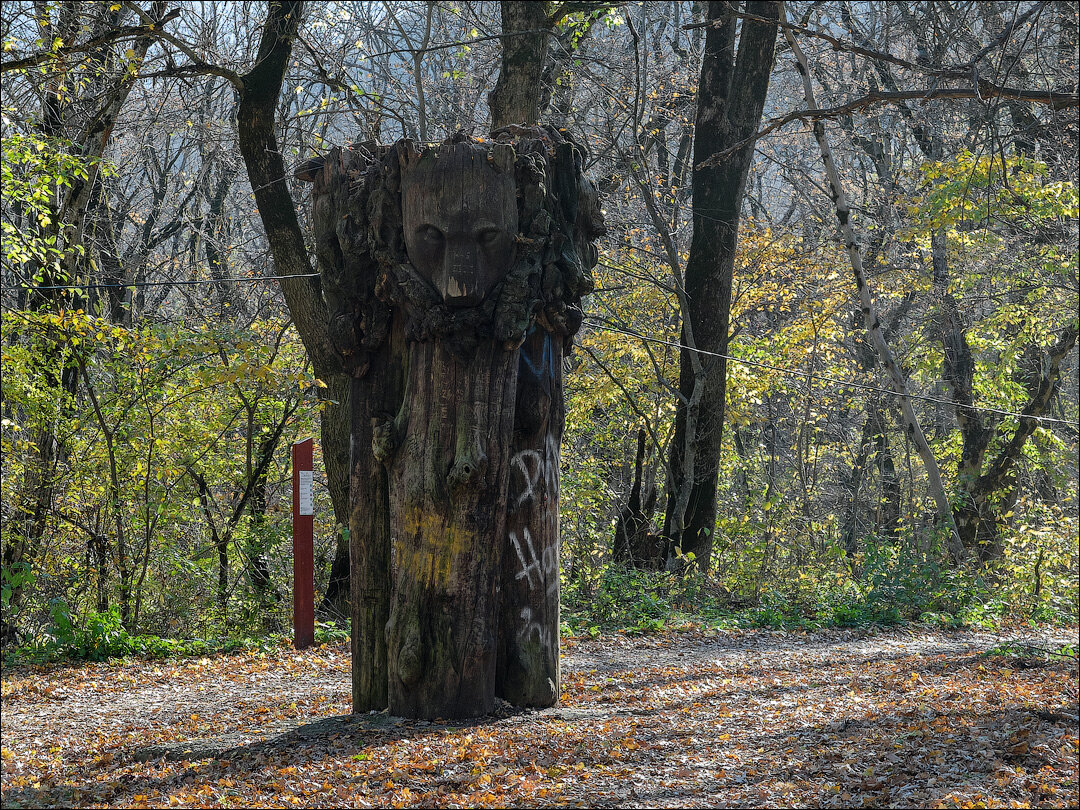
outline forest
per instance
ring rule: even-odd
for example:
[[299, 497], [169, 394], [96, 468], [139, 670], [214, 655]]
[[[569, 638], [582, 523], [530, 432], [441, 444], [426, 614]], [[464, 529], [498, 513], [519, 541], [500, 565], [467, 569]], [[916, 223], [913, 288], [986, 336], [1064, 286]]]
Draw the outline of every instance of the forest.
[[[0, 8], [2, 118], [0, 302], [2, 499], [3, 793], [5, 806], [313, 803], [392, 806], [827, 804], [1006, 806], [1076, 803], [1076, 631], [1080, 593], [1080, 367], [1078, 6], [1064, 0], [514, 2], [427, 0], [292, 2], [11, 0]], [[534, 132], [566, 149], [602, 213], [584, 225], [595, 254], [546, 328], [565, 336], [551, 431], [555, 635], [562, 645], [562, 681], [542, 730], [500, 702], [501, 727], [366, 719], [348, 685], [349, 637], [373, 580], [408, 567], [402, 552], [357, 557], [357, 471], [356, 418], [361, 374], [340, 324], [340, 286], [322, 233], [319, 173], [339, 156], [464, 142], [491, 151]], [[292, 443], [311, 437], [314, 442], [316, 649], [293, 651]], [[145, 708], [134, 701], [110, 730], [87, 727], [99, 695], [186, 683], [200, 696], [167, 727], [122, 724]], [[787, 699], [758, 695], [754, 682], [790, 679], [835, 713], [763, 741], [747, 731]], [[681, 693], [673, 704], [639, 682], [644, 671]], [[879, 762], [924, 757], [902, 779]], [[730, 744], [730, 760], [703, 765], [694, 756]], [[957, 717], [981, 736], [955, 744]], [[43, 753], [80, 749], [78, 766]], [[280, 786], [299, 771], [312, 792]], [[51, 710], [72, 722], [58, 738]], [[289, 678], [325, 678], [303, 689]], [[851, 722], [869, 729], [848, 742]]]

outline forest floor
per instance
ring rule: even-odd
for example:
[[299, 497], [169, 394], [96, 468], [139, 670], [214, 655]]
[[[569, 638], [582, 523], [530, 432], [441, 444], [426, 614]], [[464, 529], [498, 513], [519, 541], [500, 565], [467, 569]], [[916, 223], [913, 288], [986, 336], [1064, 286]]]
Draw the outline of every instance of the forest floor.
[[[495, 717], [466, 722], [414, 722], [382, 714], [349, 716], [349, 660], [344, 643], [297, 652], [288, 648], [199, 658], [22, 668], [3, 675], [0, 801], [5, 808], [40, 806], [427, 806], [903, 806], [1078, 806], [1078, 689], [1076, 660], [1032, 654], [1077, 641], [1076, 630], [1022, 630], [1006, 635], [904, 628], [875, 632], [832, 630], [817, 633], [684, 629], [646, 637], [608, 636], [564, 641], [562, 704], [550, 710], [519, 711], [505, 705]], [[1005, 641], [1030, 645], [1028, 655], [991, 654]]]

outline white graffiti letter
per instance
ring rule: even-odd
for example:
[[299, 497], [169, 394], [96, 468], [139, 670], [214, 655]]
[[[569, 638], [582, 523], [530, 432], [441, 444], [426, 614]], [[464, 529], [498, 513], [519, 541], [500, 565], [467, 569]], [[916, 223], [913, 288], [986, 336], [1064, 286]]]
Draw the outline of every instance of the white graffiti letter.
[[534, 587], [533, 574], [535, 572], [540, 582], [544, 581], [544, 571], [534, 549], [530, 532], [527, 527], [522, 530], [523, 537], [528, 554], [527, 558], [515, 532], [510, 531], [510, 539], [519, 558], [522, 568], [516, 575], [516, 579], [526, 579], [530, 588]]

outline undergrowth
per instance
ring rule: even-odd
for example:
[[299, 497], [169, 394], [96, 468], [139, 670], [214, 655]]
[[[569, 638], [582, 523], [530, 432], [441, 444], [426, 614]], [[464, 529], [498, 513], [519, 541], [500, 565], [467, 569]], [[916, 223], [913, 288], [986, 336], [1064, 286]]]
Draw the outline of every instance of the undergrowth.
[[[5, 649], [3, 655], [3, 667], [66, 661], [105, 661], [111, 659], [133, 658], [156, 659], [226, 653], [248, 650], [270, 650], [291, 642], [291, 637], [280, 633], [268, 633], [256, 636], [247, 634], [224, 633], [214, 638], [166, 638], [149, 634], [131, 634], [122, 625], [116, 608], [104, 613], [90, 612], [77, 622], [64, 600], [54, 599], [50, 606], [50, 622], [41, 637], [27, 643]], [[342, 627], [331, 621], [315, 623], [315, 644], [343, 643], [349, 636], [348, 624]]]
[[[598, 636], [605, 633], [649, 634], [688, 624], [724, 629], [810, 630], [831, 627], [876, 627], [918, 623], [930, 627], [996, 629], [1023, 624], [1077, 625], [1077, 605], [1070, 599], [1055, 598], [1045, 590], [1037, 600], [1024, 593], [988, 585], [992, 572], [980, 574], [930, 563], [881, 557], [866, 557], [857, 581], [840, 570], [802, 570], [788, 578], [785, 590], [755, 590], [701, 576], [691, 561], [680, 571], [648, 571], [608, 565], [595, 581], [580, 577], [563, 585], [561, 607], [563, 636]], [[115, 609], [105, 613], [88, 612], [77, 621], [64, 601], [56, 598], [50, 605], [50, 621], [43, 634], [29, 643], [4, 649], [3, 667], [62, 661], [101, 661], [113, 658], [160, 658], [276, 648], [292, 641], [288, 634], [223, 631], [212, 638], [164, 638], [156, 635], [132, 634], [125, 630]], [[331, 621], [316, 623], [315, 643], [344, 643], [349, 637], [348, 621], [338, 625]]]
[[638, 634], [660, 631], [666, 627], [693, 623], [724, 629], [755, 628], [802, 630], [835, 627], [866, 627], [917, 624], [948, 628], [992, 629], [1025, 623], [1073, 626], [1078, 622], [1076, 605], [1063, 600], [1011, 598], [990, 586], [982, 575], [930, 566], [906, 566], [901, 576], [895, 567], [866, 570], [858, 584], [843, 576], [794, 576], [788, 589], [744, 593], [702, 576], [691, 567], [685, 573], [659, 572], [610, 567], [593, 583], [577, 580], [564, 587], [562, 599], [563, 633], [594, 636], [613, 631]]

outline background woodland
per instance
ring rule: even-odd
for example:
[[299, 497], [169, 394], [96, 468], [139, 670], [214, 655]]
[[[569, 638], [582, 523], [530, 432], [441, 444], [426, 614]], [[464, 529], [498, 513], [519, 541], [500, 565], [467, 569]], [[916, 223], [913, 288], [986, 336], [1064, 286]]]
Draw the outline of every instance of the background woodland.
[[[480, 137], [524, 105], [586, 146], [586, 171], [601, 187], [607, 227], [578, 345], [566, 362], [568, 417], [562, 452], [563, 619], [573, 633], [614, 625], [647, 631], [684, 612], [722, 623], [1077, 621], [1078, 8], [1070, 2], [515, 3], [475, 2], [4, 2], [0, 16], [2, 99], [2, 629], [5, 644], [96, 656], [280, 632], [291, 614], [289, 443], [316, 437], [316, 587], [323, 619], [341, 624], [348, 597], [348, 381], [330, 347], [308, 220], [308, 192], [292, 170], [313, 154], [350, 141], [441, 140], [461, 130]], [[875, 309], [874, 324], [892, 352], [943, 482], [944, 514], [868, 330], [838, 216], [852, 227]], [[851, 215], [839, 211], [816, 135], [828, 141]], [[542, 66], [534, 82], [514, 59]]]

